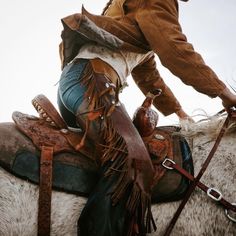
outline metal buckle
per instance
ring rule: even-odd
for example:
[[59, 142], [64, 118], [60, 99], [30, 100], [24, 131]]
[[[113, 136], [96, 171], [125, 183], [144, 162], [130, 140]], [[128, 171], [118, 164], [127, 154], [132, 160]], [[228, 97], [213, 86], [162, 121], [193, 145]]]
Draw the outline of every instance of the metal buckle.
[[166, 168], [166, 169], [173, 170], [174, 168], [167, 165], [166, 162], [168, 162], [168, 161], [172, 164], [176, 164], [174, 161], [168, 158], [167, 158], [162, 162], [162, 166]]
[[[214, 188], [209, 188], [207, 191], [207, 195], [211, 198], [216, 201], [220, 201], [222, 198], [222, 193], [218, 190]], [[217, 197], [213, 196], [211, 192], [213, 191], [215, 192], [220, 196]]]
[[236, 117], [236, 107], [231, 107], [230, 110], [230, 114], [232, 119], [235, 119]]
[[[232, 221], [236, 223], [236, 218], [232, 217], [232, 216], [229, 215], [229, 210], [227, 209], [225, 209], [225, 213], [228, 218]], [[234, 206], [236, 206], [236, 203], [230, 203]], [[236, 217], [236, 213], [235, 212], [235, 217]]]

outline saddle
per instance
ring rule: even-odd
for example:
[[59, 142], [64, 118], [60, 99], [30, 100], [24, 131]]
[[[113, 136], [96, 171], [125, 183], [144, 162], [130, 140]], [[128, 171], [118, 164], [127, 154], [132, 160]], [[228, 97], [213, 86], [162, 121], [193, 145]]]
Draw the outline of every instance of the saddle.
[[[84, 145], [78, 149], [78, 145], [83, 137], [83, 130], [72, 128], [68, 126], [49, 100], [43, 95], [38, 95], [32, 101], [33, 105], [39, 113], [39, 117], [29, 115], [18, 112], [14, 112], [12, 116], [17, 128], [30, 139], [39, 151], [44, 147], [53, 147], [52, 174], [52, 188], [62, 190], [68, 192], [86, 196], [90, 193], [97, 182], [99, 174], [99, 165], [96, 161], [96, 147], [86, 139]], [[178, 134], [179, 127], [171, 126], [156, 127], [151, 135], [142, 138], [149, 152], [156, 172], [154, 180], [154, 186], [152, 196], [152, 201], [157, 202], [174, 201], [182, 198], [188, 187], [189, 181], [177, 172], [168, 172], [161, 164], [166, 157], [173, 160], [191, 174], [193, 174], [193, 167], [190, 149], [186, 140]], [[11, 172], [16, 175], [37, 184], [39, 183], [40, 156], [36, 153], [26, 151], [18, 153], [11, 168]]]
[[[38, 228], [38, 236], [50, 235], [51, 219], [51, 201], [52, 189], [73, 193], [83, 196], [87, 196], [92, 192], [100, 178], [100, 163], [97, 163], [99, 152], [97, 154], [95, 144], [88, 141], [85, 137], [83, 130], [69, 127], [54, 107], [52, 103], [43, 95], [38, 95], [32, 101], [33, 105], [39, 113], [39, 117], [32, 116], [18, 112], [14, 112], [12, 116], [17, 129], [33, 143], [29, 149], [21, 147], [7, 162], [1, 165], [7, 167], [9, 171], [19, 177], [30, 181], [39, 185]], [[134, 126], [138, 127], [139, 120], [145, 121], [149, 131], [140, 133], [150, 155], [155, 172], [152, 184], [152, 203], [158, 202], [173, 201], [181, 199], [187, 191], [190, 181], [177, 172], [169, 172], [162, 164], [165, 158], [173, 161], [186, 170], [186, 172], [193, 174], [193, 166], [190, 149], [185, 139], [177, 134], [179, 128], [172, 126], [155, 127], [152, 123], [148, 123], [153, 119], [145, 119], [145, 110], [146, 107], [150, 118], [159, 116], [149, 110], [149, 106], [143, 106], [140, 112], [142, 119], [133, 119]], [[27, 145], [22, 146], [28, 146], [30, 142], [27, 141]], [[151, 99], [148, 104], [152, 101]]]

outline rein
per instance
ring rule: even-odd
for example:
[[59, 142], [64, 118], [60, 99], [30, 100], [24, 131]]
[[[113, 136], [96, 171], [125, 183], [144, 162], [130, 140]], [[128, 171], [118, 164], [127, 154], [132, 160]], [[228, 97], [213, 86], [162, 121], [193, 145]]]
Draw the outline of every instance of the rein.
[[[185, 196], [174, 215], [167, 228], [164, 234], [164, 236], [169, 236], [171, 233], [181, 213], [189, 199], [191, 195], [197, 186], [206, 191], [207, 191], [208, 196], [217, 201], [221, 201], [222, 204], [226, 206], [226, 210], [230, 209], [234, 211], [236, 210], [235, 204], [231, 204], [222, 198], [222, 194], [220, 192], [213, 188], [209, 188], [200, 182], [200, 180], [206, 170], [216, 151], [225, 132], [228, 126], [230, 121], [232, 118], [236, 118], [236, 114], [234, 110], [230, 110], [226, 119], [211, 150], [208, 156], [202, 166], [196, 178], [190, 175], [184, 175], [187, 173], [184, 173], [181, 169], [180, 173], [181, 173], [188, 178], [192, 181], [192, 182]], [[165, 168], [170, 169], [174, 168], [178, 170], [178, 166], [174, 163], [172, 162], [170, 166], [165, 163], [169, 160], [167, 158], [162, 164]], [[227, 210], [226, 213], [228, 213]]]
[[[197, 184], [197, 188], [198, 187], [206, 193], [207, 193], [208, 196], [214, 200], [220, 203], [224, 206], [227, 211], [230, 210], [231, 210], [236, 213], [236, 207], [233, 202], [232, 204], [228, 202], [228, 201], [224, 199], [222, 193], [218, 190], [217, 189], [208, 187], [203, 183], [199, 181]], [[167, 169], [172, 170], [174, 169], [175, 170], [184, 176], [189, 180], [192, 182], [193, 182], [195, 178], [187, 171], [181, 167], [176, 163], [172, 160], [168, 158], [166, 158], [161, 165]]]

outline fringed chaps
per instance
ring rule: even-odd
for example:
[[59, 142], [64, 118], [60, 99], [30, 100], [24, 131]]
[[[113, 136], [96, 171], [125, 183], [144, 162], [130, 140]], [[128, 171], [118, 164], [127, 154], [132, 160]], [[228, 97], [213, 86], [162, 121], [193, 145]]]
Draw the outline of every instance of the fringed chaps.
[[117, 77], [111, 76], [111, 73], [107, 73], [108, 66], [99, 60], [95, 59], [90, 61], [86, 68], [83, 78], [83, 83], [86, 88], [85, 101], [79, 110], [77, 115], [79, 124], [83, 126], [86, 131], [85, 136], [97, 142], [98, 149], [101, 155], [97, 155], [101, 158], [98, 160], [101, 165], [101, 178], [98, 182], [97, 187], [89, 198], [87, 203], [83, 210], [78, 223], [78, 231], [80, 236], [111, 236], [128, 236], [145, 235], [151, 231], [155, 226], [151, 211], [151, 189], [154, 172], [151, 160], [144, 144], [138, 132], [132, 122], [124, 107], [118, 100], [119, 86]]

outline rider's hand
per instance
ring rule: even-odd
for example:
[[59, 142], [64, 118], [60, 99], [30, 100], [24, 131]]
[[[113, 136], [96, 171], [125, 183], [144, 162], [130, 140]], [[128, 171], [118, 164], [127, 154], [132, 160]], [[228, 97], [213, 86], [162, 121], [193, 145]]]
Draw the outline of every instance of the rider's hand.
[[222, 105], [224, 106], [226, 110], [234, 106], [236, 106], [236, 95], [231, 92], [227, 87], [219, 96], [220, 97], [222, 101]]
[[195, 122], [182, 108], [180, 109], [179, 110], [175, 112], [178, 117], [180, 121], [183, 120], [184, 120], [194, 123]]

